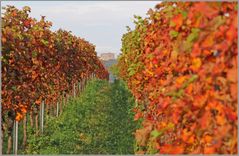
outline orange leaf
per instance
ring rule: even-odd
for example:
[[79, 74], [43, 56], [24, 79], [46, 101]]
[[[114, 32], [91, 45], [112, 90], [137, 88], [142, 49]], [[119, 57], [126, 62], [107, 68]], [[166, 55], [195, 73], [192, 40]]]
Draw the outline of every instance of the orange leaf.
[[161, 145], [160, 152], [162, 154], [182, 154], [184, 151], [184, 146], [180, 145], [173, 145], [167, 144], [162, 146]]
[[202, 128], [202, 129], [206, 129], [210, 123], [211, 121], [211, 113], [208, 111], [206, 111], [203, 115], [200, 120], [200, 124]]
[[217, 9], [212, 7], [209, 5], [211, 3], [203, 2], [197, 2], [199, 3], [195, 3], [194, 8], [194, 13], [197, 14], [195, 13], [200, 12], [201, 14], [206, 16], [207, 17], [211, 18], [216, 15], [218, 14], [218, 10]]
[[15, 16], [17, 16], [17, 13], [15, 9], [12, 13], [13, 18]]
[[33, 70], [32, 75], [32, 79], [35, 79], [38, 75], [35, 70], [34, 72]]
[[204, 105], [207, 99], [207, 95], [198, 95], [197, 97], [196, 95], [194, 102], [193, 100], [193, 105], [200, 108], [201, 107]]
[[172, 119], [174, 124], [177, 124], [180, 118], [180, 115], [178, 110], [174, 110], [172, 113]]
[[191, 94], [193, 90], [193, 84], [189, 84], [187, 88], [185, 90], [186, 93]]
[[182, 26], [183, 22], [183, 18], [182, 14], [180, 14], [176, 15], [175, 17], [173, 17], [172, 21], [174, 22], [176, 26], [176, 30], [177, 30]]
[[214, 37], [215, 39], [214, 34], [209, 34], [203, 42], [202, 45], [203, 48], [207, 48], [212, 46], [214, 43]]
[[204, 137], [204, 141], [207, 143], [211, 143], [212, 141], [212, 136], [208, 135], [205, 135]]
[[237, 82], [238, 78], [238, 69], [236, 68], [232, 68], [228, 70], [227, 73], [227, 79], [232, 82]]
[[237, 33], [236, 28], [235, 28], [231, 25], [229, 29], [226, 33], [226, 37], [228, 37], [226, 39], [231, 42], [236, 39]]
[[232, 98], [235, 100], [237, 99], [237, 85], [235, 82], [234, 84], [230, 84], [230, 90]]
[[220, 125], [224, 125], [226, 122], [224, 114], [223, 116], [221, 115], [217, 115], [216, 118], [216, 122]]
[[201, 67], [202, 63], [200, 58], [194, 58], [192, 61], [192, 65], [189, 67], [194, 71], [196, 71]]
[[134, 119], [135, 121], [142, 117], [143, 116], [141, 112], [139, 112], [135, 114]]
[[176, 86], [180, 87], [186, 79], [188, 77], [186, 76], [181, 76], [177, 78], [176, 81]]
[[23, 117], [22, 114], [21, 114], [18, 112], [17, 111], [16, 118], [15, 117], [16, 121], [20, 121], [22, 118]]
[[36, 100], [35, 103], [35, 104], [39, 104], [38, 105], [42, 102], [40, 100]]
[[212, 51], [208, 50], [203, 50], [203, 54], [206, 56], [208, 56], [212, 54]]
[[192, 144], [195, 142], [195, 135], [194, 135], [190, 136], [190, 137], [187, 141], [187, 143]]
[[182, 140], [186, 143], [193, 144], [195, 140], [195, 135], [191, 133], [193, 132], [186, 130], [188, 129], [184, 129], [182, 135], [181, 136]]
[[205, 146], [204, 149], [204, 154], [214, 154], [216, 152], [214, 147], [210, 146]]
[[5, 37], [2, 37], [2, 44], [6, 42], [7, 41]]
[[21, 108], [21, 110], [23, 113], [27, 113], [27, 109], [25, 108]]

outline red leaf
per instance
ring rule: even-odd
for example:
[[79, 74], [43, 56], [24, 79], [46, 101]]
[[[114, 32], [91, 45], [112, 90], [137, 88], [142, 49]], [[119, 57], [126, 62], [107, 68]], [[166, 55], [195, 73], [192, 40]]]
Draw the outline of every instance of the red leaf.
[[134, 119], [135, 121], [142, 117], [143, 116], [141, 112], [139, 112], [135, 114]]
[[237, 113], [232, 110], [231, 108], [227, 108], [225, 112], [228, 119], [232, 121], [236, 121], [237, 119]]

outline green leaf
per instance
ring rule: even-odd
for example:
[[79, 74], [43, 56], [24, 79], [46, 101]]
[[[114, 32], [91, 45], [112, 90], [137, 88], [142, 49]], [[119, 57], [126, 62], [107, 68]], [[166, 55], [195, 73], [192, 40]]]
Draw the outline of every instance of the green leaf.
[[182, 14], [184, 19], [188, 18], [187, 17], [187, 12], [185, 11], [181, 11], [181, 15]]
[[32, 52], [32, 56], [33, 58], [37, 57], [37, 52], [35, 51]]
[[149, 59], [150, 59], [154, 58], [154, 54], [152, 53], [148, 54], [146, 57]]
[[43, 39], [41, 39], [41, 41], [45, 46], [48, 45], [48, 41], [47, 41]]
[[162, 135], [164, 133], [161, 131], [153, 130], [151, 133], [151, 137], [152, 135], [155, 139], [156, 138]]
[[170, 122], [168, 125], [168, 128], [172, 129], [176, 126], [174, 124]]
[[16, 91], [17, 90], [16, 86], [12, 86], [12, 90]]
[[171, 20], [169, 25], [170, 27], [174, 27], [176, 24], [172, 21]]
[[193, 46], [193, 42], [198, 39], [199, 34], [200, 30], [201, 29], [196, 28], [192, 28], [191, 32], [188, 36], [186, 40], [186, 41], [183, 42], [183, 46], [181, 47], [183, 47], [183, 51], [187, 51], [186, 52], [191, 50], [192, 46]]
[[234, 8], [235, 11], [239, 10], [238, 9], [238, 4], [236, 4]]
[[200, 31], [200, 29], [196, 28], [192, 28], [191, 32], [192, 31], [190, 34], [187, 38], [187, 42], [191, 42], [195, 41], [198, 37], [198, 35]]
[[161, 11], [166, 12], [172, 12], [174, 8], [173, 6], [169, 6], [165, 8]]
[[213, 24], [214, 22], [212, 29], [213, 30], [217, 29], [217, 28], [226, 22], [226, 18], [223, 16], [218, 16], [214, 18], [212, 22]]
[[135, 70], [130, 70], [128, 74], [130, 75], [128, 76], [132, 76], [137, 72]]
[[199, 76], [195, 74], [191, 76], [188, 80], [188, 81], [185, 82], [182, 86], [183, 89], [187, 87], [190, 83], [194, 82], [198, 77]]
[[177, 37], [179, 33], [179, 32], [172, 30], [169, 32], [170, 37], [173, 38]]

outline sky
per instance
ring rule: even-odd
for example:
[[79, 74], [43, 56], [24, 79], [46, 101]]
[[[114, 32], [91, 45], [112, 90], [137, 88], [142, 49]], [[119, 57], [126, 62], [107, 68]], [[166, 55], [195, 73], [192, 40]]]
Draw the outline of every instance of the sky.
[[131, 26], [129, 27], [134, 28], [133, 20], [133, 16], [137, 15], [145, 17], [147, 12], [150, 8], [154, 8], [156, 4], [161, 3], [158, 1], [3, 1], [0, 6], [13, 5], [20, 9], [24, 6], [28, 6], [31, 7], [31, 11], [30, 16], [35, 18], [39, 20], [42, 15], [47, 17], [45, 18], [53, 23], [52, 30], [54, 31], [61, 28], [65, 30], [72, 31], [73, 34], [77, 36], [85, 39], [90, 42], [96, 46], [96, 51], [99, 55], [106, 52], [114, 52], [117, 56], [120, 52], [121, 44], [121, 38], [123, 34], [127, 32], [126, 30], [126, 26]]

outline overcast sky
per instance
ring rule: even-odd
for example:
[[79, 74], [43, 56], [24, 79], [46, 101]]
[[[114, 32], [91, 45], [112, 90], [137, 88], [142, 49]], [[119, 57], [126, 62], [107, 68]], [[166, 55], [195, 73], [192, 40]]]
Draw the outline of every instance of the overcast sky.
[[71, 2], [63, 1], [1, 1], [2, 6], [10, 5], [14, 5], [18, 8], [22, 8], [24, 6], [30, 6], [32, 10], [30, 15], [35, 18], [40, 19], [41, 14], [42, 15], [46, 16], [46, 19], [54, 23], [53, 24], [52, 30], [56, 30], [60, 28], [73, 32], [73, 34], [85, 39], [96, 45], [96, 49], [97, 53], [109, 52], [113, 52], [119, 55], [121, 46], [121, 39], [122, 35], [126, 32], [126, 26], [134, 27], [133, 22], [133, 15], [137, 15], [145, 17], [148, 10], [156, 5], [160, 1], [93, 1], [69, 1]]

